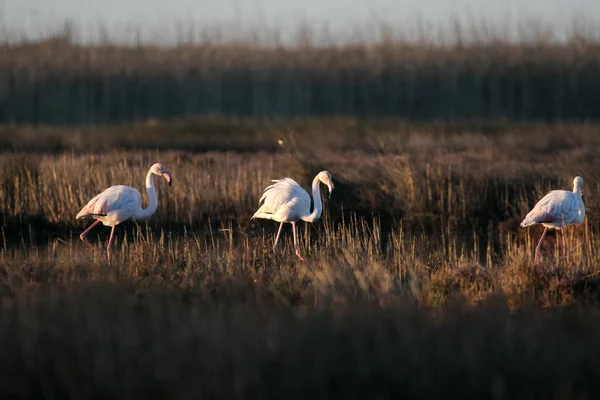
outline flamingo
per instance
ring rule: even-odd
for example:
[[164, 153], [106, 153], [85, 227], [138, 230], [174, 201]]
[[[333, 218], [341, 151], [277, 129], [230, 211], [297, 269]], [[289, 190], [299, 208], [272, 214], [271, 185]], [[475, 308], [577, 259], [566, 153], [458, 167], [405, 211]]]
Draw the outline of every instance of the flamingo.
[[259, 218], [266, 219], [270, 219], [281, 223], [280, 224], [273, 247], [273, 251], [275, 251], [284, 222], [288, 222], [292, 224], [293, 236], [295, 253], [302, 262], [304, 260], [299, 251], [297, 242], [296, 223], [299, 219], [308, 222], [313, 222], [320, 218], [322, 211], [322, 203], [320, 191], [320, 182], [324, 183], [328, 188], [330, 197], [334, 187], [331, 175], [328, 171], [322, 171], [314, 177], [312, 184], [312, 191], [314, 202], [313, 212], [310, 211], [311, 199], [309, 195], [297, 182], [292, 179], [287, 177], [279, 180], [272, 180], [273, 184], [267, 187], [258, 203], [264, 202], [252, 217], [251, 219]]
[[551, 191], [538, 202], [534, 207], [526, 216], [519, 226], [526, 227], [538, 224], [542, 224], [545, 227], [535, 251], [535, 262], [537, 262], [542, 242], [549, 228], [550, 229], [560, 229], [562, 233], [563, 248], [565, 248], [564, 230], [568, 225], [582, 223], [585, 217], [585, 207], [583, 201], [583, 178], [578, 176], [573, 179], [573, 191], [561, 190], [555, 190]]
[[114, 235], [116, 225], [117, 225], [129, 219], [143, 220], [151, 216], [157, 210], [157, 197], [154, 184], [154, 175], [163, 176], [171, 187], [172, 181], [172, 177], [170, 173], [162, 163], [155, 163], [149, 170], [146, 176], [145, 182], [149, 198], [148, 208], [142, 209], [142, 198], [140, 192], [131, 186], [117, 185], [109, 187], [89, 201], [79, 212], [76, 217], [77, 219], [84, 218], [96, 220], [80, 235], [80, 239], [89, 247], [93, 250], [99, 253], [86, 238], [88, 232], [101, 222], [106, 226], [111, 226], [112, 228], [107, 248], [107, 256], [110, 257], [110, 250]]

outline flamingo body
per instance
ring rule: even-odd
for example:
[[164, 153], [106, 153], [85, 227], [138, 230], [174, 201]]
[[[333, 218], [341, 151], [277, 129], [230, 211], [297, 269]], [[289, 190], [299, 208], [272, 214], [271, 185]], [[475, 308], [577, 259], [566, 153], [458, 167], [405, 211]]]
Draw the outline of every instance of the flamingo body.
[[263, 204], [251, 218], [259, 218], [270, 219], [279, 222], [287, 222], [298, 221], [304, 217], [308, 217], [311, 213], [310, 211], [311, 199], [309, 195], [297, 182], [290, 178], [285, 178], [278, 180], [271, 180], [275, 183], [266, 188], [259, 202]]
[[142, 209], [142, 198], [140, 192], [136, 189], [129, 186], [119, 185], [111, 186], [90, 200], [79, 212], [76, 216], [77, 219], [83, 218], [90, 219], [95, 219], [95, 222], [90, 226], [80, 235], [80, 239], [89, 247], [95, 251], [97, 250], [87, 241], [86, 236], [91, 229], [101, 222], [106, 226], [112, 226], [109, 242], [107, 246], [107, 253], [110, 257], [110, 250], [114, 235], [115, 226], [129, 219], [143, 220], [151, 216], [157, 210], [157, 197], [155, 189], [153, 175], [163, 176], [171, 186], [172, 180], [171, 175], [163, 164], [157, 162], [149, 170], [146, 177], [146, 186], [149, 198], [148, 208]]
[[270, 219], [280, 223], [273, 248], [275, 251], [283, 224], [287, 222], [292, 224], [295, 253], [303, 262], [303, 257], [300, 255], [297, 243], [296, 223], [299, 219], [308, 222], [313, 222], [320, 218], [322, 211], [322, 201], [320, 195], [320, 183], [325, 183], [328, 187], [330, 196], [334, 188], [331, 175], [328, 171], [321, 171], [314, 179], [312, 185], [312, 190], [314, 203], [313, 212], [310, 211], [311, 199], [309, 195], [297, 182], [290, 178], [285, 178], [277, 180], [272, 180], [273, 184], [267, 187], [259, 201], [262, 204], [252, 218]]
[[563, 248], [564, 246], [564, 230], [568, 225], [582, 223], [585, 218], [585, 208], [583, 200], [583, 179], [579, 176], [573, 179], [573, 191], [559, 190], [554, 190], [550, 192], [541, 199], [526, 216], [521, 223], [521, 227], [527, 227], [540, 224], [545, 227], [535, 252], [536, 262], [543, 239], [546, 234], [548, 229], [560, 229], [563, 234]]
[[541, 199], [527, 215], [521, 223], [521, 227], [527, 227], [537, 224], [541, 224], [547, 228], [560, 229], [572, 224], [578, 224], [584, 221], [585, 215], [585, 210], [582, 198], [580, 194], [564, 190], [553, 190]]
[[77, 219], [82, 218], [91, 218], [99, 220], [106, 226], [115, 226], [129, 219], [134, 218], [136, 211], [142, 208], [142, 200], [140, 192], [133, 187], [121, 185], [117, 185], [109, 187], [89, 201], [87, 205], [83, 207], [76, 217]]

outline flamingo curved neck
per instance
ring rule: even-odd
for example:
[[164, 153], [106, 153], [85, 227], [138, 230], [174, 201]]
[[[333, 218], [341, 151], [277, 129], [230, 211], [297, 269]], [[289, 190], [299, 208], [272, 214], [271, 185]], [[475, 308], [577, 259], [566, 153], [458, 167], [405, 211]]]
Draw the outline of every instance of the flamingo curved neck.
[[148, 207], [144, 209], [142, 207], [136, 212], [135, 217], [136, 220], [142, 220], [147, 218], [152, 215], [156, 211], [157, 207], [157, 197], [154, 184], [154, 174], [149, 170], [146, 177], [145, 182], [149, 199]]
[[300, 218], [304, 221], [309, 222], [313, 222], [320, 218], [322, 211], [322, 203], [320, 191], [320, 180], [317, 175], [312, 182], [312, 193], [314, 204], [312, 213], [307, 216]]

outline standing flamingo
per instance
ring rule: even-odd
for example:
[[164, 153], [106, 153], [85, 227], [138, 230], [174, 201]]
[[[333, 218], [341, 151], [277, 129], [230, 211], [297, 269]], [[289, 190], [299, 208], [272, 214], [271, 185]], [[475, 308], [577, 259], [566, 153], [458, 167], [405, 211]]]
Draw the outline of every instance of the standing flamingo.
[[582, 223], [585, 217], [585, 207], [583, 201], [583, 178], [578, 176], [573, 179], [573, 191], [561, 190], [553, 190], [543, 197], [526, 216], [520, 225], [524, 227], [541, 224], [545, 227], [535, 251], [535, 261], [537, 263], [542, 242], [549, 228], [560, 229], [562, 233], [563, 248], [565, 248], [564, 230], [568, 225]]
[[80, 238], [86, 245], [99, 254], [86, 238], [88, 232], [101, 222], [106, 226], [111, 226], [112, 228], [107, 248], [107, 254], [110, 258], [110, 249], [113, 239], [116, 225], [117, 225], [129, 219], [143, 220], [151, 216], [157, 210], [157, 197], [154, 184], [154, 175], [163, 176], [171, 187], [172, 181], [172, 177], [165, 167], [162, 163], [155, 163], [149, 170], [146, 176], [146, 186], [149, 198], [149, 203], [146, 209], [142, 209], [142, 197], [138, 190], [130, 186], [118, 185], [109, 187], [89, 201], [87, 205], [83, 207], [76, 217], [77, 219], [84, 218], [94, 219], [97, 220], [81, 234]]
[[295, 253], [302, 262], [304, 260], [299, 251], [297, 242], [296, 223], [300, 219], [307, 222], [313, 222], [320, 218], [322, 211], [322, 203], [319, 184], [321, 182], [327, 185], [330, 197], [334, 187], [331, 175], [328, 171], [322, 171], [316, 175], [312, 183], [312, 191], [314, 202], [314, 207], [312, 213], [310, 210], [311, 199], [308, 193], [296, 182], [290, 178], [285, 178], [278, 180], [271, 180], [275, 183], [266, 188], [259, 202], [264, 202], [251, 219], [260, 218], [269, 219], [280, 222], [273, 249], [275, 251], [284, 222], [288, 222], [292, 224]]

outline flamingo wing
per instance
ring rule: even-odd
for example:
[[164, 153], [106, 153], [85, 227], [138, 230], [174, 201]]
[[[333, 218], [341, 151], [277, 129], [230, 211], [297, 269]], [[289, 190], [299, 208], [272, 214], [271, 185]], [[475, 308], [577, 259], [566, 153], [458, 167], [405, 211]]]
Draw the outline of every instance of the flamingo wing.
[[259, 201], [262, 205], [252, 218], [271, 218], [279, 221], [288, 220], [294, 220], [299, 218], [310, 209], [310, 197], [306, 191], [291, 178], [284, 178], [279, 180], [273, 180], [274, 183], [265, 189], [262, 196]]
[[555, 190], [550, 192], [539, 201], [527, 215], [522, 222], [520, 226], [525, 227], [542, 223], [554, 224], [558, 226], [564, 226], [574, 221], [579, 213], [579, 206], [573, 193], [565, 190]]
[[109, 187], [89, 201], [87, 205], [83, 207], [75, 218], [95, 218], [100, 217], [117, 222], [121, 222], [134, 216], [136, 211], [141, 208], [141, 196], [138, 190], [129, 186], [119, 185]]

